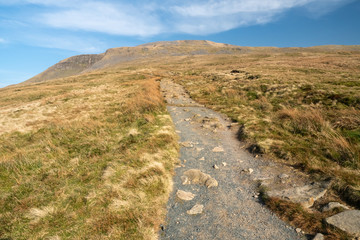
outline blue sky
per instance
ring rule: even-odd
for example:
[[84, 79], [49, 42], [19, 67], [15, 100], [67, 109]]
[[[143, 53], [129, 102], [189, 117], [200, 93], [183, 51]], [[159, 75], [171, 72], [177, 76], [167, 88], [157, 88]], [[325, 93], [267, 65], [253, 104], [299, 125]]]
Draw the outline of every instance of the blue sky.
[[360, 0], [195, 0], [134, 0], [130, 1], [114, 0], [0, 0], [0, 87], [24, 81], [63, 59], [75, 55], [87, 53], [100, 53], [111, 47], [134, 46], [148, 42], [187, 39], [203, 39], [243, 46], [276, 46], [280, 47], [297, 46], [308, 46], [332, 44], [355, 45], [360, 45]]

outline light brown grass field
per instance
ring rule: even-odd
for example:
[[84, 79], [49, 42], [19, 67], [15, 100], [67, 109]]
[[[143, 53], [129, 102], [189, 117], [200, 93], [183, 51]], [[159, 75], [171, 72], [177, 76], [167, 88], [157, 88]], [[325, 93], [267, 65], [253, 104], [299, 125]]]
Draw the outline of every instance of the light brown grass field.
[[158, 83], [155, 78], [137, 74], [126, 70], [113, 72], [96, 72], [43, 83], [10, 87], [0, 90], [0, 239], [157, 239], [157, 229], [164, 218], [166, 201], [171, 190], [172, 172], [177, 159], [177, 141], [171, 120], [166, 112]]

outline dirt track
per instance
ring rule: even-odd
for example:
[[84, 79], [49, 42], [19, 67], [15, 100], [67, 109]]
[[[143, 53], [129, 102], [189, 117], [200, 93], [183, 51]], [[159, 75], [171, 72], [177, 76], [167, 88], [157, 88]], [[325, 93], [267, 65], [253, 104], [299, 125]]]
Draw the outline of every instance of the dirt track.
[[[168, 108], [180, 138], [180, 157], [181, 165], [176, 170], [176, 174], [174, 178], [174, 189], [171, 195], [167, 206], [168, 212], [166, 221], [160, 233], [160, 239], [301, 239], [306, 239], [299, 234], [293, 228], [280, 220], [260, 203], [256, 191], [256, 182], [253, 177], [260, 172], [262, 167], [269, 164], [243, 150], [241, 144], [235, 137], [235, 132], [229, 128], [230, 123], [223, 116], [192, 101], [180, 86], [168, 80], [164, 79], [160, 84], [168, 104]], [[198, 179], [193, 180], [184, 176], [184, 172], [191, 169], [197, 169], [215, 179], [219, 185], [207, 188], [206, 184]], [[196, 195], [192, 200], [185, 201], [176, 196], [179, 189]], [[196, 205], [204, 205], [201, 213], [192, 215], [193, 211], [188, 211]]]

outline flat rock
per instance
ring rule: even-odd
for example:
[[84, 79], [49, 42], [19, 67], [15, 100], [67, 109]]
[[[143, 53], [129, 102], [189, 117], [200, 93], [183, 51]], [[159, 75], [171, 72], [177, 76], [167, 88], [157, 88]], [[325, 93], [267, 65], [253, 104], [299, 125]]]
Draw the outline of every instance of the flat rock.
[[350, 234], [355, 236], [360, 237], [360, 210], [348, 210], [335, 215], [328, 218], [326, 218], [326, 222]]
[[186, 171], [181, 178], [182, 179], [182, 183], [183, 185], [190, 184], [194, 184], [205, 185], [207, 188], [216, 187], [218, 186], [218, 182], [213, 178], [209, 175], [204, 173], [197, 169], [191, 169], [187, 171]]
[[335, 208], [338, 208], [349, 209], [348, 207], [338, 202], [329, 202], [328, 204], [324, 206], [321, 210], [323, 212], [329, 211]]
[[215, 149], [214, 147], [212, 151], [215, 152], [224, 152], [224, 149], [221, 147], [215, 147]]
[[193, 193], [180, 190], [178, 190], [176, 194], [176, 196], [180, 199], [185, 201], [189, 201], [191, 200], [195, 197], [195, 193], [194, 195]]
[[192, 215], [194, 215], [201, 214], [203, 211], [204, 206], [200, 204], [196, 204], [196, 205], [191, 208], [191, 209], [187, 211], [187, 214]]
[[327, 188], [320, 186], [322, 185], [316, 184], [308, 185], [306, 185], [298, 187], [290, 188], [282, 190], [273, 190], [268, 192], [269, 197], [278, 197], [284, 199], [289, 200], [296, 203], [300, 203], [303, 207], [308, 208], [309, 208], [313, 205], [315, 201], [324, 196], [327, 191]]

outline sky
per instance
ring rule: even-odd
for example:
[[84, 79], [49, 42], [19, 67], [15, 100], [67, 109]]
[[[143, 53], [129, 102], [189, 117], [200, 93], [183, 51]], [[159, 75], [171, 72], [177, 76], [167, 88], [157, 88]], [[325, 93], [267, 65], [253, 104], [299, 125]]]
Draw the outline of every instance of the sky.
[[197, 40], [206, 40], [243, 46], [304, 47], [310, 46], [336, 44], [345, 45], [360, 45], [360, 0], [202, 0], [133, 0], [129, 1], [115, 0], [0, 0], [0, 87], [25, 81], [63, 59], [75, 55], [105, 52], [108, 48], [139, 45], [148, 42], [192, 39]]

